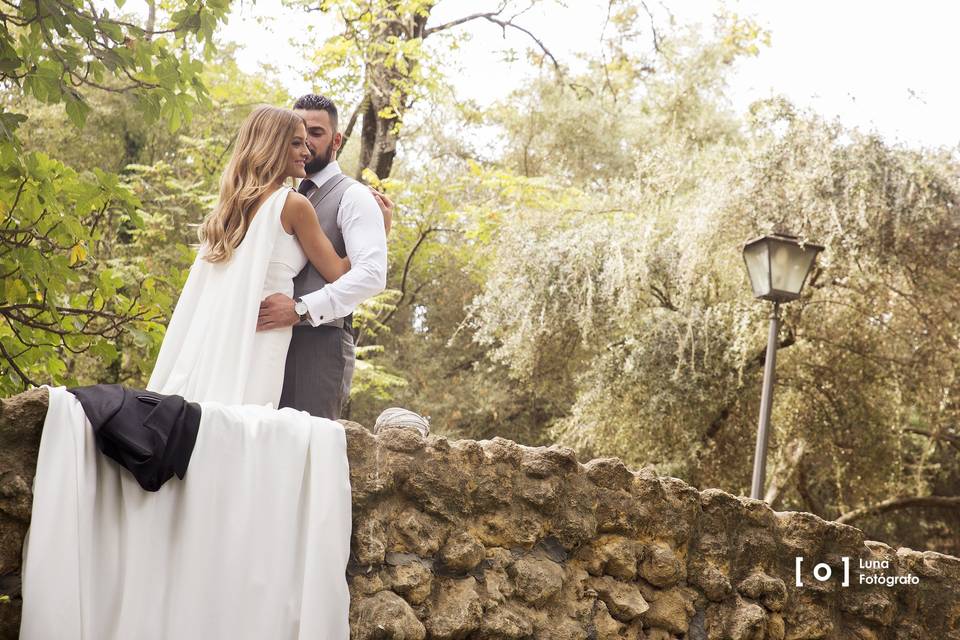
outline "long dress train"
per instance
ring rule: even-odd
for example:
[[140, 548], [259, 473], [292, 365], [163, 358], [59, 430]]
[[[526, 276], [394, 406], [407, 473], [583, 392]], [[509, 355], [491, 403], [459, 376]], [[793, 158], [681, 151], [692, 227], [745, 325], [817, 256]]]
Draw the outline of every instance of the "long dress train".
[[243, 240], [227, 262], [211, 263], [203, 259], [204, 247], [197, 255], [170, 322], [147, 388], [158, 393], [180, 395], [191, 401], [215, 401], [227, 404], [251, 404], [279, 406], [285, 359], [292, 328], [255, 332], [260, 301], [272, 293], [294, 294], [292, 278], [306, 265], [307, 259], [295, 237], [284, 232], [279, 217], [290, 189], [282, 186], [264, 201], [255, 214]]

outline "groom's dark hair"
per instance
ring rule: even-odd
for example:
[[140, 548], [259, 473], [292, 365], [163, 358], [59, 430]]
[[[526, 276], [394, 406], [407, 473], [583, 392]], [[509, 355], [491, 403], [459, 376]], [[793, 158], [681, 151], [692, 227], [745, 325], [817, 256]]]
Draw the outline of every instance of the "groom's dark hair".
[[292, 109], [315, 110], [322, 110], [328, 113], [334, 133], [338, 131], [338, 112], [336, 106], [333, 101], [324, 96], [315, 94], [306, 94], [297, 99]]

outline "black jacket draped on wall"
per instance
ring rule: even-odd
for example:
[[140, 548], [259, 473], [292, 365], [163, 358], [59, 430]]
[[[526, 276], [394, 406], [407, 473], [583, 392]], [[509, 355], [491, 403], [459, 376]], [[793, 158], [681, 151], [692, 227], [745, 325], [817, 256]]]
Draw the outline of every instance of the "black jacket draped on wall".
[[93, 428], [96, 444], [99, 450], [132, 473], [142, 488], [148, 491], [156, 491], [176, 473], [180, 480], [184, 477], [197, 437], [201, 414], [200, 405], [175, 395], [164, 395], [114, 384], [102, 384], [68, 389], [80, 402]]

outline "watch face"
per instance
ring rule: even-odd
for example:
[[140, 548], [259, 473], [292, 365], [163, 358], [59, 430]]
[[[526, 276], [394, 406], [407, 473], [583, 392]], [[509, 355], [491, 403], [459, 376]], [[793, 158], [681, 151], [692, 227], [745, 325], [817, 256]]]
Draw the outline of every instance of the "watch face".
[[300, 301], [295, 304], [294, 310], [297, 314], [302, 316], [302, 315], [306, 314], [307, 310], [307, 306], [304, 302]]

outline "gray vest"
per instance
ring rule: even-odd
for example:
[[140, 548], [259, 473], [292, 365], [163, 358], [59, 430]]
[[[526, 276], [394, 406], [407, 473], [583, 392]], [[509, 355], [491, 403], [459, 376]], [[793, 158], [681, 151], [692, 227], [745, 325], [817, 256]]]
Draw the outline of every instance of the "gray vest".
[[[345, 244], [341, 230], [336, 222], [343, 193], [357, 182], [342, 173], [334, 176], [307, 195], [308, 199], [316, 211], [321, 228], [331, 242], [339, 257], [346, 257]], [[294, 287], [294, 299], [323, 288], [328, 283], [309, 261], [303, 270], [293, 279]], [[321, 326], [350, 327], [351, 316], [319, 325]], [[310, 327], [309, 323], [304, 322], [297, 325]]]

